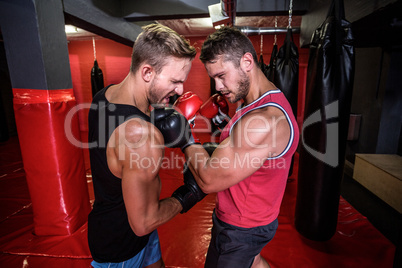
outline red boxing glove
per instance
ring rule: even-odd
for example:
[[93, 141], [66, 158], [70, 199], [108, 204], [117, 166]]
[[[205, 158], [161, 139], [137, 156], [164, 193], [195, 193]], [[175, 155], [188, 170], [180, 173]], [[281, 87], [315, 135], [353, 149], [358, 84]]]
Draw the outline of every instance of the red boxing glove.
[[209, 119], [211, 119], [215, 117], [215, 116], [219, 114], [219, 108], [223, 114], [227, 114], [229, 109], [228, 104], [224, 97], [218, 94], [215, 94], [209, 98], [201, 107], [200, 110], [200, 114]]
[[212, 121], [219, 129], [223, 129], [226, 125], [229, 122], [230, 118], [227, 114], [228, 114], [229, 108], [228, 104], [225, 98], [219, 94], [215, 94], [209, 98], [201, 107], [199, 113], [208, 119], [212, 119]]
[[196, 114], [199, 110], [202, 104], [202, 100], [195, 94], [189, 91], [181, 95], [175, 102], [173, 106], [174, 106], [176, 110], [177, 110], [186, 117], [190, 124], [193, 124], [195, 117]]

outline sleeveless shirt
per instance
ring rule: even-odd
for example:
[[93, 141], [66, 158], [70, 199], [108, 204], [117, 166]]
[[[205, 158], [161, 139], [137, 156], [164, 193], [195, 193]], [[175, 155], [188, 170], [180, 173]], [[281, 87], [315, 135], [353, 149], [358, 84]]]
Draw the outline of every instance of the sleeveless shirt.
[[[290, 105], [283, 93], [278, 89], [269, 91], [264, 94], [256, 100], [248, 105], [239, 109], [227, 125], [223, 130], [220, 137], [221, 142], [231, 134], [233, 128], [245, 114], [254, 110], [270, 106], [280, 109], [284, 114], [290, 128], [290, 137], [286, 147], [279, 155], [268, 156], [265, 162], [255, 173], [233, 186], [223, 191], [217, 193], [215, 213], [219, 219], [225, 222], [239, 227], [250, 228], [269, 224], [278, 217], [280, 208], [286, 185], [289, 171], [293, 155], [297, 148], [299, 139], [299, 132], [297, 124]], [[247, 159], [238, 161], [237, 165], [247, 165]]]
[[88, 117], [89, 127], [88, 139], [92, 176], [95, 198], [93, 208], [88, 217], [88, 240], [89, 246], [93, 259], [98, 262], [121, 262], [129, 259], [133, 257], [144, 248], [148, 241], [149, 235], [141, 237], [136, 236], [130, 226], [123, 198], [122, 190], [121, 179], [113, 175], [108, 167], [106, 155], [106, 151], [107, 143], [112, 133], [119, 125], [132, 118], [139, 118], [149, 122], [150, 118], [134, 106], [121, 104], [110, 103], [105, 96], [105, 92], [111, 86], [108, 86], [97, 93], [93, 99]]

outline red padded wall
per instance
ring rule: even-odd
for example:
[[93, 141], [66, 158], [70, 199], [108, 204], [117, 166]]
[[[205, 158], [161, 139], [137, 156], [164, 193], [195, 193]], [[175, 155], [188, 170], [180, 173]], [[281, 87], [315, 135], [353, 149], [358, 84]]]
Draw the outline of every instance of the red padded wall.
[[[71, 71], [74, 93], [76, 97], [77, 103], [90, 103], [92, 99], [90, 74], [94, 61], [94, 48], [92, 40], [70, 41], [68, 45], [69, 51]], [[103, 72], [104, 80], [104, 84], [118, 83], [123, 80], [129, 71], [131, 59], [132, 48], [110, 40], [104, 39], [97, 39], [95, 43], [96, 57], [99, 65]], [[205, 36], [188, 38], [191, 44], [197, 48], [197, 55], [193, 62], [191, 70], [187, 80], [184, 85], [184, 91], [192, 91], [198, 95], [204, 101], [208, 99], [211, 91], [210, 86], [210, 80], [203, 64], [199, 59], [200, 50], [206, 37]], [[299, 97], [297, 118], [300, 128], [304, 109], [305, 81], [308, 58], [308, 49], [304, 48], [299, 48]], [[262, 51], [265, 64], [269, 63], [274, 42], [274, 35], [263, 35], [263, 47]], [[88, 110], [84, 109], [79, 112], [80, 131], [88, 131], [87, 120]], [[259, 56], [261, 52], [261, 36], [256, 35], [254, 36], [249, 36]], [[207, 127], [204, 121], [197, 119], [196, 126], [201, 132]], [[277, 41], [278, 47], [281, 47], [284, 41], [285, 34], [277, 34]], [[229, 114], [232, 116], [239, 104], [230, 104]], [[299, 34], [293, 35], [295, 45], [299, 45]]]

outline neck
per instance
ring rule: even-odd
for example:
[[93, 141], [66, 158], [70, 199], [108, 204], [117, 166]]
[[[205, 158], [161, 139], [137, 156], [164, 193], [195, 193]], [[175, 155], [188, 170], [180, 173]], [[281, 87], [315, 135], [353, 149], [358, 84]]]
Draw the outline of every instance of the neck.
[[263, 72], [259, 69], [257, 69], [256, 72], [250, 75], [250, 89], [247, 95], [244, 99], [244, 105], [247, 105], [260, 97], [267, 92], [271, 90], [277, 89], [277, 87], [271, 82], [267, 79]]
[[126, 77], [121, 83], [111, 86], [106, 92], [106, 97], [109, 102], [119, 104], [131, 105], [136, 107], [144, 113], [149, 115], [149, 102], [146, 93], [146, 89], [145, 85], [141, 83], [141, 80], [138, 80], [134, 74], [129, 73]]

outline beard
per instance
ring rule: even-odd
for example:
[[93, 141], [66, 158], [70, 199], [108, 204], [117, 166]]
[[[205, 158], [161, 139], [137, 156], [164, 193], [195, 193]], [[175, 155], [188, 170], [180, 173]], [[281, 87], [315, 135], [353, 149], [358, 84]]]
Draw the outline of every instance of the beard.
[[162, 92], [161, 88], [157, 86], [157, 83], [158, 81], [156, 77], [151, 83], [148, 95], [148, 99], [151, 105], [152, 104], [161, 104], [165, 105], [168, 103], [163, 103], [164, 99], [170, 96], [175, 94], [174, 91], [170, 91], [169, 93], [165, 95], [161, 95], [160, 91], [161, 92]]
[[156, 81], [156, 77], [151, 83], [149, 91], [149, 96], [148, 96], [150, 104], [157, 104], [161, 102], [163, 98], [162, 99], [158, 93], [158, 90], [156, 86], [155, 87]]
[[158, 102], [158, 98], [157, 91], [155, 87], [155, 81], [154, 79], [151, 83], [151, 85], [149, 91], [149, 98], [148, 96], [150, 104], [157, 104]]
[[247, 94], [249, 91], [250, 85], [250, 81], [248, 77], [245, 72], [241, 70], [241, 72], [239, 72], [240, 76], [240, 78], [237, 85], [237, 92], [233, 98], [232, 100], [228, 100], [232, 103], [235, 103], [245, 98]]

